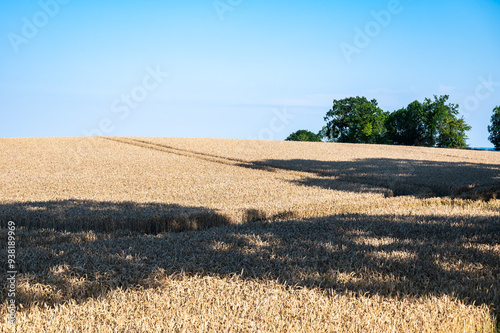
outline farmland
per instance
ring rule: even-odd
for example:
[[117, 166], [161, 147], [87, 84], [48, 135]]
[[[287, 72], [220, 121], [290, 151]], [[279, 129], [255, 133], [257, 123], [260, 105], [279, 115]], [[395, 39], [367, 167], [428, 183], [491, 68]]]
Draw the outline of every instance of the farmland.
[[[376, 145], [209, 139], [120, 137], [91, 137], [83, 138], [30, 138], [0, 139], [0, 246], [7, 248], [7, 221], [16, 222], [17, 305], [16, 325], [19, 332], [99, 331], [294, 331], [315, 331], [494, 332], [500, 309], [500, 156], [498, 152]], [[8, 331], [6, 290], [1, 290], [0, 329]], [[4, 254], [1, 266], [8, 266]]]

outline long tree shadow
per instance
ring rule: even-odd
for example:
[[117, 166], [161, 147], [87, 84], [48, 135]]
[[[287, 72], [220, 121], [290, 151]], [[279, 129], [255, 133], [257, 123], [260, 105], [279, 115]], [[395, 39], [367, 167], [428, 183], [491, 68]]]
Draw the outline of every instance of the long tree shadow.
[[[442, 197], [447, 196], [487, 200], [500, 196], [500, 157], [498, 164], [434, 161], [406, 159], [372, 158], [359, 159], [352, 161], [327, 161], [296, 159], [288, 160], [270, 159], [266, 160], [248, 161], [232, 157], [227, 157], [196, 151], [178, 148], [153, 142], [129, 138], [114, 138], [103, 137], [103, 139], [116, 141], [158, 151], [186, 156], [216, 163], [227, 164], [240, 167], [274, 172], [278, 170], [295, 171], [310, 173], [311, 177], [296, 181], [297, 185], [318, 186], [330, 189], [336, 189], [360, 192], [371, 192], [384, 193], [389, 196], [412, 195], [427, 197], [432, 196]], [[498, 156], [497, 152], [492, 152], [492, 157]]]
[[[45, 229], [42, 223], [27, 230], [20, 228], [17, 252], [19, 279], [18, 301], [26, 307], [42, 303], [52, 305], [73, 299], [79, 301], [103, 295], [116, 288], [153, 287], [156, 280], [168, 274], [193, 273], [223, 276], [237, 274], [245, 278], [270, 279], [292, 286], [306, 286], [342, 292], [359, 292], [392, 296], [430, 296], [451, 295], [469, 304], [487, 304], [498, 316], [500, 301], [500, 224], [497, 216], [422, 216], [349, 214], [332, 216], [320, 219], [247, 223], [243, 225], [225, 225], [201, 231], [193, 230], [175, 233], [125, 233], [101, 231], [87, 228], [70, 231]], [[88, 221], [104, 206], [109, 214], [125, 215], [138, 207], [130, 204], [88, 203], [78, 208], [81, 214], [87, 213]], [[53, 209], [72, 211], [76, 203], [72, 201], [54, 205]], [[0, 211], [8, 212], [14, 209], [11, 205], [3, 205]], [[26, 216], [30, 216], [29, 210], [37, 205], [26, 205]], [[15, 221], [22, 211], [9, 216]], [[160, 205], [158, 209], [168, 210], [173, 207]], [[0, 241], [5, 242], [5, 229]], [[175, 206], [180, 210], [190, 208]], [[147, 205], [150, 209], [157, 204]]]
[[318, 186], [330, 189], [345, 189], [344, 183], [354, 184], [353, 190], [363, 192], [367, 190], [365, 185], [372, 186], [372, 191], [380, 192], [380, 188], [390, 189], [391, 194], [396, 196], [403, 195], [432, 196], [459, 196], [476, 199], [488, 200], [493, 198], [500, 197], [500, 160], [498, 164], [466, 163], [403, 159], [373, 158], [367, 158], [353, 161], [325, 161], [294, 159], [290, 160], [279, 160], [275, 159], [252, 162], [257, 166], [265, 165], [276, 169], [307, 172], [311, 173], [311, 177], [295, 182], [302, 185], [311, 186]]
[[76, 232], [89, 231], [104, 233], [122, 234], [129, 232], [151, 234], [172, 231], [197, 230], [228, 224], [230, 219], [212, 210], [202, 207], [191, 207], [174, 204], [123, 202], [101, 202], [89, 200], [80, 200], [70, 199], [49, 201], [16, 203], [0, 205], [0, 227], [5, 228], [10, 220], [14, 221], [20, 226], [27, 230], [50, 229], [56, 231]]

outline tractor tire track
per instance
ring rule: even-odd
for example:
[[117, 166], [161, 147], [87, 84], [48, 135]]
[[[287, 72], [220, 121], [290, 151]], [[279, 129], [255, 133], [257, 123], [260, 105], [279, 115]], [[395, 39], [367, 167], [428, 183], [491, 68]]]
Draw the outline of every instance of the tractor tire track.
[[174, 147], [142, 140], [122, 137], [98, 137], [103, 139], [131, 145], [153, 150], [164, 152], [211, 162], [245, 168], [265, 171], [273, 173], [293, 175], [303, 178], [308, 178], [313, 174], [317, 176], [315, 172], [299, 171], [291, 169], [285, 169], [281, 167], [277, 167], [261, 162], [251, 162], [240, 159], [226, 157], [189, 150]]

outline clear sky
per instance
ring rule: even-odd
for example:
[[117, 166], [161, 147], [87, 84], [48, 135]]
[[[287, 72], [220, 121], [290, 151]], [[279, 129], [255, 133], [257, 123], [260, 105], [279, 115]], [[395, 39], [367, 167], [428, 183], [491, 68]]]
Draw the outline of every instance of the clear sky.
[[316, 132], [325, 124], [323, 118], [335, 99], [353, 96], [375, 98], [384, 110], [391, 111], [433, 95], [449, 94], [451, 102], [459, 104], [461, 113], [473, 129], [468, 133], [470, 146], [491, 147], [486, 129], [494, 107], [500, 103], [500, 1], [487, 0], [399, 1], [267, 1], [255, 0], [187, 1], [147, 0], [137, 1], [18, 0], [0, 2], [0, 137], [111, 135], [116, 136], [149, 136], [284, 139], [295, 130], [306, 129]]

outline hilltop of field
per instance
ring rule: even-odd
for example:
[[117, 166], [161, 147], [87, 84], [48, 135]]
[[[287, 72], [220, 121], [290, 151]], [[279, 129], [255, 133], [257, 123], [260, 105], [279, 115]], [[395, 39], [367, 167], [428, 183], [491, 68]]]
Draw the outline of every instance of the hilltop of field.
[[[17, 331], [60, 331], [68, 327], [75, 331], [194, 331], [377, 331], [433, 332], [437, 331], [494, 332], [495, 319], [500, 313], [500, 162], [499, 152], [378, 145], [213, 139], [124, 137], [90, 137], [82, 138], [0, 138], [0, 246], [6, 248], [8, 220], [17, 223]], [[6, 302], [0, 311], [2, 329], [8, 330]], [[6, 290], [1, 291], [2, 300], [7, 298]]]

